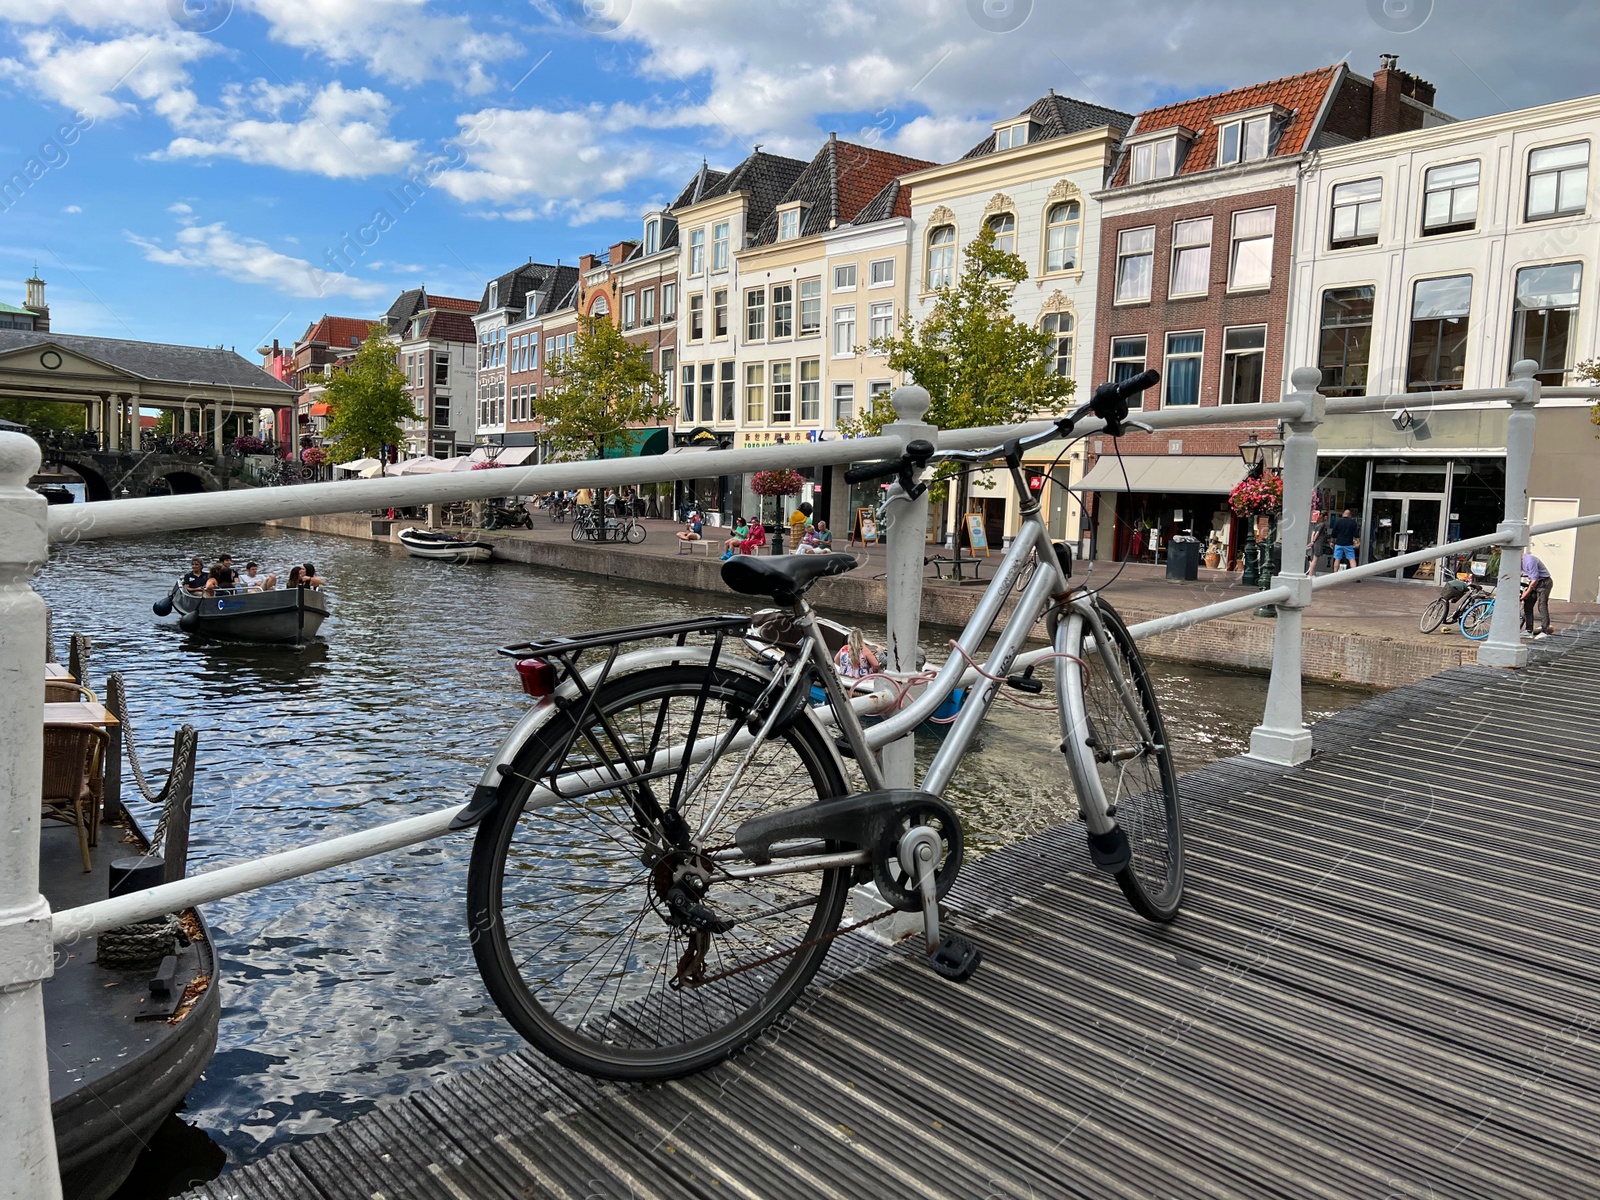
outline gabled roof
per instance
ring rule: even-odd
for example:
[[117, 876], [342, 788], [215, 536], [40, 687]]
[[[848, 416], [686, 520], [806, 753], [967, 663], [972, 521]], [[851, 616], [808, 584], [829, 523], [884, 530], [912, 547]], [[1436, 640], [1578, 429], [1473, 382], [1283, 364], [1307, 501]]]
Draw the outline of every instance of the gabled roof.
[[[1304, 73], [1140, 112], [1128, 132], [1128, 138], [1182, 127], [1196, 134], [1176, 172], [1178, 176], [1190, 175], [1217, 167], [1219, 129], [1214, 119], [1271, 105], [1288, 110], [1289, 115], [1277, 131], [1277, 140], [1269, 152], [1269, 158], [1295, 155], [1306, 149], [1325, 101], [1341, 76], [1342, 63]], [[1125, 149], [1113, 176], [1112, 187], [1126, 184], [1128, 172], [1127, 153]]]
[[711, 169], [703, 159], [701, 167], [670, 206], [668, 211], [697, 203], [706, 198], [710, 191], [726, 178], [727, 172]]
[[403, 291], [391, 305], [385, 315], [386, 326], [392, 332], [398, 329], [418, 313], [427, 309], [436, 308], [465, 313], [475, 313], [478, 309], [478, 302], [467, 299], [429, 294], [424, 287]]
[[345, 348], [357, 346], [367, 338], [374, 321], [369, 319], [331, 316], [325, 314], [317, 321], [312, 323], [296, 344], [297, 348], [309, 343], [318, 343], [332, 347]]
[[440, 308], [424, 309], [418, 318], [421, 323], [415, 335], [409, 335], [404, 324], [398, 329], [404, 339], [409, 341], [432, 340], [472, 343], [476, 341], [476, 330], [469, 315], [462, 312]]
[[[1134, 119], [1131, 114], [1055, 94], [1053, 89], [1019, 114], [1016, 118], [1031, 117], [1033, 126], [1028, 145], [1106, 126], [1125, 131]], [[981, 142], [963, 155], [962, 159], [972, 159], [994, 153], [995, 134], [991, 133]]]
[[856, 215], [854, 223], [861, 225], [894, 217], [909, 217], [911, 213], [911, 189], [902, 185], [898, 178], [890, 181]]
[[142, 379], [155, 382], [236, 387], [294, 395], [295, 390], [231, 350], [32, 331], [0, 329], [0, 354], [33, 346], [51, 345]]
[[745, 194], [745, 227], [748, 231], [759, 227], [808, 166], [805, 162], [756, 150], [719, 181], [705, 190], [697, 202], [739, 193]]
[[[799, 234], [803, 237], [817, 235], [835, 226], [855, 222], [860, 212], [899, 176], [936, 165], [924, 160], [919, 160], [840, 140], [832, 135], [783, 196], [776, 202], [778, 206], [799, 202], [805, 205]], [[779, 219], [775, 210], [758, 226], [746, 226], [757, 230], [751, 244], [762, 245], [777, 241]]]
[[[576, 269], [536, 263], [529, 261], [498, 277], [494, 282], [498, 284], [498, 308], [525, 309], [525, 299], [528, 292], [537, 291], [547, 294], [560, 289], [562, 280], [568, 278], [566, 272], [572, 271], [571, 278], [576, 278]], [[486, 284], [480, 301], [472, 311], [481, 314], [490, 312], [489, 301], [490, 287]]]

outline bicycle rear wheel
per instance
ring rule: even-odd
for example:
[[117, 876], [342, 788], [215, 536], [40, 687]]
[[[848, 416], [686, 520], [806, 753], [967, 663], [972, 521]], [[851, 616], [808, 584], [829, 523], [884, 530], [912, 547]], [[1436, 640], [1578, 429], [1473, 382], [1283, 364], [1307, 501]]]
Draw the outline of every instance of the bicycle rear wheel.
[[1494, 605], [1493, 597], [1477, 601], [1467, 607], [1460, 616], [1460, 626], [1462, 634], [1470, 640], [1478, 641], [1485, 640], [1489, 635]]
[[1443, 624], [1448, 611], [1449, 602], [1446, 597], [1440, 596], [1433, 601], [1424, 609], [1419, 621], [1419, 631], [1425, 634], [1434, 632]]
[[1101, 803], [1127, 840], [1127, 861], [1114, 875], [1130, 905], [1149, 920], [1165, 922], [1176, 916], [1182, 899], [1184, 873], [1178, 787], [1164, 725], [1147, 669], [1125, 624], [1109, 605], [1097, 597], [1090, 602], [1106, 635], [1102, 646], [1087, 618], [1074, 611], [1066, 622], [1063, 648], [1072, 658], [1060, 661], [1062, 741], [1083, 807]]
[[[845, 904], [852, 868], [733, 880], [726, 875], [736, 826], [757, 813], [846, 793], [836, 759], [812, 721], [803, 717], [761, 746], [705, 838], [688, 839], [725, 787], [743, 753], [731, 751], [714, 762], [704, 785], [682, 802], [675, 772], [640, 780], [652, 761], [664, 772], [664, 751], [685, 743], [698, 710], [700, 745], [746, 723], [763, 690], [760, 682], [743, 673], [673, 665], [625, 675], [602, 687], [587, 718], [574, 706], [552, 720], [516, 759], [515, 791], [483, 822], [474, 843], [468, 885], [474, 953], [489, 992], [510, 1023], [542, 1051], [571, 1068], [602, 1077], [635, 1081], [671, 1078], [707, 1067], [743, 1047], [793, 1002], [821, 964]], [[681, 913], [685, 878], [696, 902], [730, 928]], [[558, 799], [537, 792], [554, 777], [567, 777]], [[587, 784], [570, 777], [581, 770], [595, 773]]]
[[630, 520], [626, 528], [626, 541], [630, 544], [641, 544], [646, 540], [647, 532], [646, 527], [636, 521]]

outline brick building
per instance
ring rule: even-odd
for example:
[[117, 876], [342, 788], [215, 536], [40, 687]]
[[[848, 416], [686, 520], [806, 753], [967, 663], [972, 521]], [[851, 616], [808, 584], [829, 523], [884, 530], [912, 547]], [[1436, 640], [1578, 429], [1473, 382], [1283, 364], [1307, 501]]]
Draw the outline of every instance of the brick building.
[[[1108, 186], [1096, 194], [1101, 213], [1093, 377], [1121, 379], [1155, 366], [1163, 382], [1143, 398], [1145, 409], [1246, 404], [1279, 400], [1288, 369], [1284, 359], [1298, 175], [1309, 151], [1450, 121], [1433, 107], [1432, 85], [1402, 72], [1388, 55], [1372, 80], [1356, 74], [1345, 64], [1142, 112], [1123, 140]], [[1120, 440], [1120, 461], [1105, 438], [1092, 438], [1081, 490], [1093, 499], [1094, 553], [1100, 558], [1158, 558], [1169, 540], [1181, 532], [1217, 542], [1230, 563], [1242, 544], [1242, 530], [1226, 505], [1226, 494], [1246, 470], [1238, 448], [1248, 437], [1274, 437], [1276, 423], [1240, 422], [1157, 434], [1134, 432]]]

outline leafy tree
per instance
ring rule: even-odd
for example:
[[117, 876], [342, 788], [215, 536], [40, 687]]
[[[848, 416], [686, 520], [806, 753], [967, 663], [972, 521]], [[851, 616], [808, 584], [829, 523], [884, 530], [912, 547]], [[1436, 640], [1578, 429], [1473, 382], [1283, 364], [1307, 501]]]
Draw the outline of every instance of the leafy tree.
[[[1600, 385], [1600, 359], [1594, 359], [1583, 362], [1576, 368], [1577, 382], [1579, 386], [1590, 385], [1588, 386]], [[1600, 425], [1600, 402], [1591, 406], [1591, 424]], [[1600, 433], [1595, 435], [1600, 438]]]
[[329, 404], [327, 434], [335, 462], [345, 462], [367, 456], [382, 458], [385, 445], [398, 445], [404, 437], [401, 422], [418, 416], [405, 389], [406, 379], [398, 364], [396, 348], [386, 340], [384, 326], [375, 324], [351, 361], [346, 365], [328, 372], [324, 399]]
[[538, 414], [545, 422], [545, 434], [558, 458], [571, 459], [602, 456], [607, 443], [614, 443], [631, 426], [658, 424], [673, 416], [673, 403], [663, 395], [662, 381], [652, 365], [648, 348], [630, 343], [608, 318], [581, 316], [575, 348], [554, 364], [546, 363], [547, 376], [555, 381], [539, 399]]
[[69, 432], [82, 431], [85, 427], [86, 408], [78, 404], [13, 399], [0, 401], [0, 419], [17, 422], [36, 430], [51, 430]]
[[[920, 323], [905, 314], [895, 335], [874, 340], [864, 349], [887, 356], [889, 367], [929, 391], [931, 402], [927, 420], [943, 430], [1018, 423], [1040, 413], [1061, 413], [1075, 383], [1054, 371], [1053, 335], [1019, 320], [1010, 309], [1014, 287], [1028, 279], [1028, 269], [1020, 257], [997, 247], [994, 231], [987, 227], [964, 250], [963, 268], [957, 280], [936, 290], [932, 309]], [[895, 417], [888, 396], [878, 396], [857, 420], [841, 422], [842, 433], [876, 435]], [[960, 476], [957, 512], [966, 511], [966, 474]], [[953, 465], [940, 469], [944, 477], [957, 472]]]

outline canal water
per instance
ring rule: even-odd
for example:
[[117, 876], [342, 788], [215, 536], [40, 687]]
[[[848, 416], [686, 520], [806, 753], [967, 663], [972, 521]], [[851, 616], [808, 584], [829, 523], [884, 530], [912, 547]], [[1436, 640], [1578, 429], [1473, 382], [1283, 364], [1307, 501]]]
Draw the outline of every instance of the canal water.
[[[58, 644], [76, 630], [93, 638], [92, 681], [98, 688], [113, 669], [126, 676], [135, 736], [148, 767], [165, 768], [174, 729], [187, 722], [200, 731], [190, 869], [197, 871], [462, 802], [496, 744], [525, 708], [514, 671], [494, 648], [547, 631], [575, 632], [716, 611], [745, 611], [744, 598], [635, 585], [508, 564], [461, 566], [409, 558], [385, 545], [249, 527], [59, 547], [37, 584], [53, 609]], [[494, 1008], [476, 973], [464, 927], [464, 889], [470, 837], [459, 835], [207, 906], [221, 960], [223, 1007], [218, 1049], [181, 1118], [222, 1150], [174, 1150], [195, 1163], [242, 1165], [291, 1140], [316, 1135], [390, 1097], [521, 1045]], [[320, 643], [302, 650], [201, 643], [154, 619], [150, 607], [195, 554], [209, 561], [225, 551], [284, 577], [290, 564], [312, 560], [327, 583], [332, 614]], [[1064, 819], [1075, 811], [1051, 713], [1001, 703], [954, 781], [951, 798], [969, 823], [968, 842], [980, 852]], [[1262, 710], [1266, 680], [1252, 675], [1156, 663], [1157, 684], [1180, 772], [1242, 751]], [[1358, 702], [1364, 693], [1314, 685], [1307, 689], [1308, 720]], [[936, 743], [918, 739], [924, 763]], [[140, 808], [130, 779], [123, 793]]]

